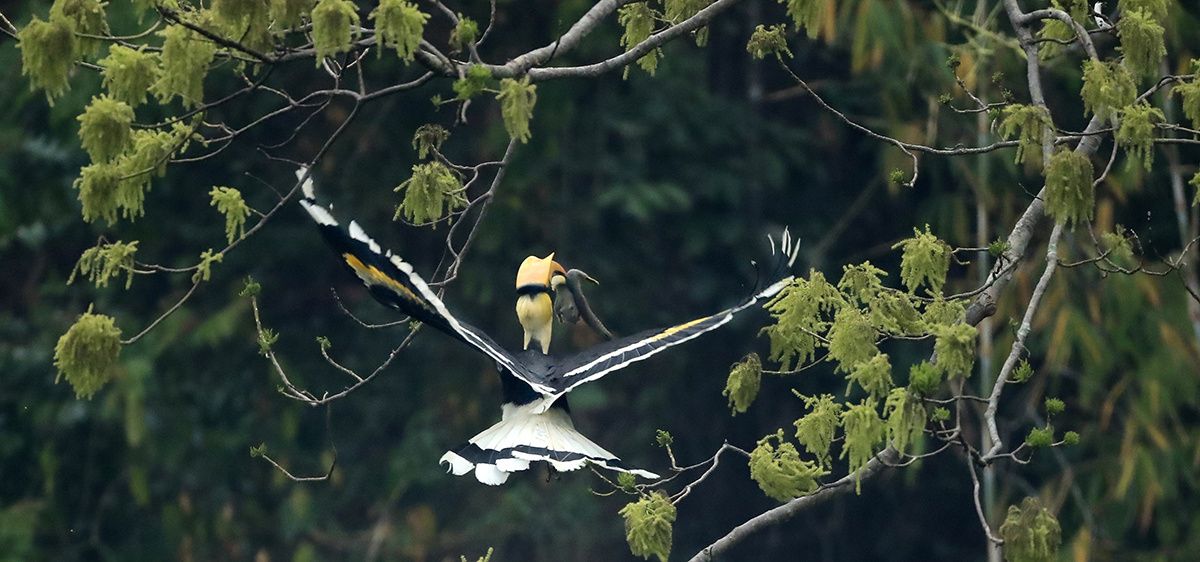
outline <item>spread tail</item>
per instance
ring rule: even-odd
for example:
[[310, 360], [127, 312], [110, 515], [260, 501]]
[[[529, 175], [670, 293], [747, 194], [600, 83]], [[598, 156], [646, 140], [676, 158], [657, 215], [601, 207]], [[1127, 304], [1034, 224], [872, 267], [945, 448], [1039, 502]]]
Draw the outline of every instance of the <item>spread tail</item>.
[[506, 481], [510, 473], [527, 470], [534, 461], [546, 461], [556, 470], [562, 472], [577, 470], [589, 464], [610, 470], [630, 473], [649, 479], [658, 479], [658, 475], [648, 471], [627, 467], [617, 457], [578, 432], [566, 411], [560, 408], [552, 408], [543, 413], [534, 413], [539, 401], [521, 406], [505, 405], [503, 420], [474, 437], [466, 444], [446, 453], [439, 462], [448, 466], [448, 472], [458, 476], [464, 475], [473, 470], [477, 480], [487, 485], [500, 485]]

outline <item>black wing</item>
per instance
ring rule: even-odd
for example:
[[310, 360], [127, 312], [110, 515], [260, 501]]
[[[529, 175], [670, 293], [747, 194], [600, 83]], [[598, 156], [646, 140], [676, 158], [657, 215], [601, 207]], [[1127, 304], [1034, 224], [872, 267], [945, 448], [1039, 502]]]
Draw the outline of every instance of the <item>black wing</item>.
[[311, 184], [305, 184], [305, 197], [300, 203], [318, 226], [324, 238], [335, 251], [340, 259], [367, 287], [376, 300], [439, 330], [477, 349], [496, 361], [499, 367], [509, 371], [542, 394], [549, 394], [555, 391], [527, 366], [497, 344], [482, 331], [455, 318], [436, 294], [420, 276], [415, 273], [412, 266], [390, 251], [385, 251], [353, 220], [347, 228], [340, 225], [329, 209], [317, 203], [313, 198]]
[[670, 327], [650, 330], [631, 336], [599, 344], [558, 362], [558, 370], [545, 381], [554, 387], [555, 391], [545, 403], [546, 408], [556, 399], [584, 383], [598, 379], [607, 374], [649, 357], [673, 346], [683, 343], [720, 327], [727, 323], [738, 313], [751, 307], [762, 300], [771, 298], [792, 282], [793, 277], [788, 276], [765, 289], [741, 304], [709, 316], [702, 317]]

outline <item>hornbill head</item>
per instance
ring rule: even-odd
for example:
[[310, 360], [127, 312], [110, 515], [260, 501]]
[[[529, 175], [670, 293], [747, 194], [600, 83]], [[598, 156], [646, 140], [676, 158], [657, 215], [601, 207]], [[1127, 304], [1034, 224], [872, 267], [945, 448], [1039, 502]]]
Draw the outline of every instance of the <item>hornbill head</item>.
[[518, 319], [524, 331], [524, 349], [528, 349], [531, 341], [536, 341], [544, 354], [548, 354], [552, 333], [553, 307], [551, 295], [558, 287], [567, 281], [565, 269], [553, 259], [555, 254], [551, 254], [544, 258], [533, 256], [525, 258], [518, 270], [515, 283], [518, 296], [516, 306]]
[[567, 291], [557, 293], [554, 300], [554, 313], [556, 318], [565, 325], [571, 325], [577, 322], [582, 318], [586, 324], [606, 340], [613, 340], [613, 335], [604, 325], [592, 310], [583, 292], [582, 283], [585, 280], [598, 285], [599, 282], [581, 270], [572, 269], [566, 272], [565, 286]]

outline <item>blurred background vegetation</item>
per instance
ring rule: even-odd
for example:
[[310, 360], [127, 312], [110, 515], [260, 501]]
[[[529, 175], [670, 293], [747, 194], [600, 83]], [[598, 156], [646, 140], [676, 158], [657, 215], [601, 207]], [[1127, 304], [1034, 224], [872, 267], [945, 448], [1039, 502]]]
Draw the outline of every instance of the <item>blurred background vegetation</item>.
[[[141, 330], [190, 287], [188, 275], [135, 276], [131, 288], [66, 284], [77, 258], [102, 235], [140, 242], [138, 259], [189, 266], [203, 250], [224, 244], [224, 218], [208, 205], [211, 186], [237, 186], [258, 209], [276, 199], [254, 176], [284, 186], [293, 172], [250, 148], [284, 138], [296, 121], [269, 122], [214, 160], [173, 166], [148, 195], [145, 218], [108, 229], [82, 222], [72, 183], [87, 158], [79, 146], [76, 116], [100, 87], [96, 73], [78, 69], [70, 91], [51, 106], [18, 75], [19, 51], [6, 37], [0, 51], [9, 79], [0, 83], [0, 560], [447, 560], [496, 548], [495, 560], [563, 561], [627, 559], [619, 510], [628, 498], [592, 495], [604, 485], [586, 471], [551, 477], [530, 470], [496, 489], [444, 474], [435, 459], [498, 418], [499, 385], [490, 363], [428, 330], [379, 379], [324, 411], [286, 400], [257, 348], [248, 302], [236, 296], [247, 275], [262, 283], [264, 320], [281, 334], [276, 349], [306, 388], [339, 390], [345, 382], [320, 359], [314, 337], [329, 337], [333, 354], [354, 367], [371, 368], [397, 343], [403, 329], [365, 330], [338, 310], [330, 287], [361, 317], [380, 322], [393, 318], [333, 261], [299, 207], [291, 206], [213, 269], [213, 280], [143, 340], [123, 350], [119, 379], [87, 401], [56, 381], [51, 357], [56, 340], [89, 305], [114, 317], [127, 335]], [[890, 185], [888, 172], [908, 166], [905, 155], [844, 127], [769, 62], [752, 61], [744, 46], [756, 23], [783, 15], [776, 2], [749, 0], [713, 22], [707, 47], [674, 41], [652, 78], [641, 71], [541, 84], [529, 144], [520, 145], [477, 242], [445, 299], [464, 317], [511, 344], [520, 337], [511, 309], [511, 278], [521, 257], [553, 251], [566, 266], [585, 269], [603, 283], [590, 294], [607, 326], [622, 335], [724, 307], [747, 294], [756, 276], [748, 261], [766, 254], [765, 234], [787, 225], [803, 240], [799, 271], [815, 268], [837, 278], [843, 264], [867, 260], [895, 272], [899, 256], [890, 246], [925, 224], [951, 244], [970, 247], [1004, 235], [1040, 185], [1036, 170], [1015, 165], [1010, 151], [958, 158], [925, 158], [916, 187]], [[1055, 425], [1081, 433], [1080, 446], [1041, 454], [1028, 466], [1001, 465], [993, 514], [1029, 495], [1040, 495], [1063, 522], [1064, 560], [1195, 560], [1200, 550], [1200, 348], [1186, 316], [1185, 293], [1176, 278], [1109, 276], [1081, 267], [1057, 276], [1038, 315], [1030, 347], [1035, 381], [1011, 391], [1002, 414], [1009, 436], [1025, 434], [1046, 395], [1065, 398], [1068, 410]], [[959, 75], [977, 90], [1019, 87], [1025, 66], [1011, 45], [955, 24], [936, 2], [844, 0], [813, 40], [794, 40], [792, 65], [825, 98], [854, 118], [902, 139], [993, 137], [987, 124], [940, 107], [936, 97], [955, 88], [947, 57], [960, 56]], [[705, 460], [725, 441], [749, 448], [762, 434], [790, 425], [802, 409], [791, 391], [842, 393], [844, 382], [823, 365], [791, 378], [767, 377], [756, 407], [732, 418], [721, 392], [729, 366], [751, 350], [766, 354], [760, 315], [573, 393], [571, 404], [581, 430], [632, 464], [654, 470], [668, 466], [653, 430], [670, 430], [681, 464]], [[980, 560], [984, 542], [959, 456], [943, 455], [864, 484], [861, 495], [841, 496], [736, 548], [735, 560]], [[399, 196], [392, 192], [416, 160], [411, 134], [423, 122], [453, 123], [452, 109], [435, 110], [431, 95], [451, 96], [449, 80], [435, 80], [430, 86], [368, 106], [314, 172], [325, 196], [425, 272], [435, 266], [445, 233], [391, 222]], [[1121, 224], [1136, 230], [1148, 257], [1179, 251], [1179, 238], [1162, 153], [1153, 171], [1119, 165], [1097, 194], [1097, 231]], [[674, 553], [687, 556], [771, 505], [735, 460], [679, 505]], [[502, 2], [490, 51], [500, 61], [559, 35], [591, 5], [583, 0]], [[498, 160], [508, 140], [495, 104], [479, 102], [444, 147], [458, 161]], [[1200, 51], [1200, 6], [1181, 1], [1168, 28], [1169, 65], [1178, 73]], [[1038, 271], [1021, 269], [994, 321], [996, 354], [1002, 359]], [[1052, 63], [1044, 74], [1052, 107], [1077, 107], [1077, 62]], [[587, 63], [616, 52], [620, 30], [613, 21], [556, 63]], [[296, 158], [309, 158], [348, 111], [337, 102], [292, 147]], [[329, 482], [295, 483], [247, 451], [260, 443], [293, 473], [322, 474], [337, 455]], [[272, 102], [258, 98], [217, 110], [225, 122], [244, 123]], [[115, 34], [140, 29], [126, 0], [113, 0], [108, 13]], [[281, 83], [319, 80], [323, 74], [302, 62], [278, 70]], [[39, 0], [4, 9], [19, 27], [49, 8]], [[419, 71], [387, 56], [371, 68], [391, 81]], [[972, 267], [956, 267], [948, 291], [970, 290], [981, 275]], [[1069, 261], [1091, 246], [1081, 230], [1060, 249]], [[240, 86], [216, 72], [205, 86], [210, 97]], [[1059, 112], [1065, 129], [1083, 129], [1081, 110]], [[588, 333], [559, 334], [568, 346], [587, 346]], [[920, 360], [920, 349], [897, 348], [898, 363]], [[486, 2], [458, 6], [486, 21]], [[1195, 149], [1181, 149], [1184, 162], [1197, 162]]]

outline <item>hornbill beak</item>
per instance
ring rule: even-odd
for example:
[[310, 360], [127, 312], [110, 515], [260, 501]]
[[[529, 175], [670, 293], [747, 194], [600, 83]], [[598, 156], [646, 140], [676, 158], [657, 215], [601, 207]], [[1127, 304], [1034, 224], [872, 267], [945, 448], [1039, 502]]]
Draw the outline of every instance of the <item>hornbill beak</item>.
[[600, 283], [582, 270], [572, 269], [566, 272], [564, 285], [568, 291], [558, 293], [555, 298], [554, 307], [555, 315], [559, 321], [566, 325], [572, 325], [582, 318], [589, 327], [606, 340], [610, 340], [614, 337], [591, 308], [583, 292], [582, 281], [586, 280], [598, 285]]

